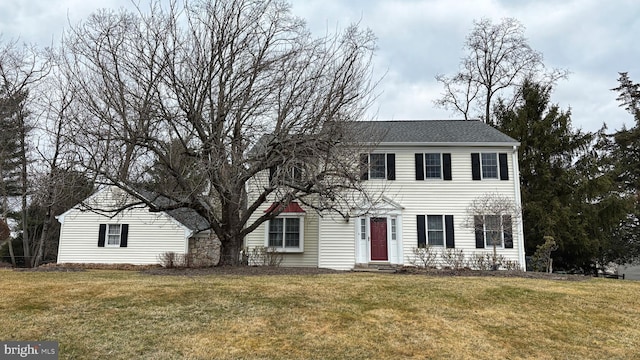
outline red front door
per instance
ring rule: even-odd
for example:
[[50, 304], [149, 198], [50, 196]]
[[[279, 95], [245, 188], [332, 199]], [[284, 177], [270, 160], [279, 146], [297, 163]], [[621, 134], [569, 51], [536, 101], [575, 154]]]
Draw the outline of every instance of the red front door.
[[387, 244], [387, 223], [386, 218], [371, 218], [370, 225], [371, 258], [371, 260], [384, 261], [388, 261]]

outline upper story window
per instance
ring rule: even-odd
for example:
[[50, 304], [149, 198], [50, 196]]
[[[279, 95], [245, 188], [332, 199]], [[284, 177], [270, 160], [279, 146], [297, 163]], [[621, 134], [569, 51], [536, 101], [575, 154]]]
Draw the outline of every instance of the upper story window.
[[370, 154], [369, 179], [386, 179], [386, 158], [385, 154]]
[[496, 153], [481, 153], [481, 159], [482, 179], [498, 179], [498, 162]]
[[430, 179], [441, 179], [441, 153], [425, 153], [425, 178]]
[[471, 153], [472, 177], [473, 180], [490, 179], [509, 180], [509, 175], [507, 153], [501, 153], [490, 152], [486, 153]]
[[451, 171], [451, 153], [415, 153], [415, 166], [416, 180], [441, 180], [452, 180]]
[[395, 153], [372, 153], [370, 154], [360, 154], [360, 172], [362, 180], [377, 179], [395, 180]]
[[302, 166], [298, 164], [293, 165], [285, 166], [284, 167], [278, 166], [271, 167], [269, 170], [269, 180], [271, 184], [275, 184], [276, 182], [282, 184], [291, 184], [300, 183], [302, 180]]

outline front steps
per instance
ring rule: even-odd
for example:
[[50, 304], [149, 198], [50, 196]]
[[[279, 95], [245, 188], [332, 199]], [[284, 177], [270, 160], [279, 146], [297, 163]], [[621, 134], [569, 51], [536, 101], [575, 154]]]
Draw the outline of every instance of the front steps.
[[396, 273], [397, 271], [398, 265], [387, 263], [370, 263], [366, 264], [356, 264], [352, 270], [354, 272], [364, 272], [385, 273]]

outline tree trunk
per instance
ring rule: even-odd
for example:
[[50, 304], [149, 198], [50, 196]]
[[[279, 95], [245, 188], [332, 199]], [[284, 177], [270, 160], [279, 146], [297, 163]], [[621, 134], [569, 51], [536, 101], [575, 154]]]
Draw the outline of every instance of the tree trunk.
[[49, 231], [51, 221], [53, 221], [52, 211], [48, 205], [47, 214], [45, 220], [43, 224], [42, 232], [36, 248], [35, 255], [32, 262], [32, 267], [38, 267], [43, 258], [44, 250], [44, 243]]
[[220, 251], [221, 253], [220, 260], [218, 266], [238, 266], [242, 265], [242, 260], [240, 255], [242, 248], [243, 242], [243, 238], [239, 236], [235, 236], [221, 241], [221, 247]]
[[10, 255], [12, 265], [15, 269], [16, 265], [16, 261], [13, 247], [12, 243], [12, 239], [9, 239], [8, 242], [9, 253]]
[[24, 114], [20, 114], [20, 140], [21, 180], [21, 184], [22, 226], [22, 237], [25, 266], [30, 267], [31, 265], [31, 251], [27, 220], [28, 222], [27, 195], [28, 184], [27, 163], [27, 131]]

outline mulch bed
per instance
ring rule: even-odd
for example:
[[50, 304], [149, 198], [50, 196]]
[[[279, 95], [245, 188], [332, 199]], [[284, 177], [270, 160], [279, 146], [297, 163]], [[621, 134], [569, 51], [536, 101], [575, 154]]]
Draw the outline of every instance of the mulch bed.
[[[151, 265], [141, 266], [126, 264], [107, 265], [103, 264], [49, 264], [34, 268], [17, 268], [13, 271], [34, 272], [70, 272], [85, 271], [89, 269], [138, 271], [143, 274], [150, 275], [191, 276], [221, 275], [234, 276], [313, 275], [328, 274], [338, 274], [350, 272], [328, 269], [301, 267], [250, 266], [225, 266], [205, 268], [166, 268]], [[413, 267], [398, 267], [393, 275], [415, 275], [445, 277], [460, 276], [526, 278], [568, 281], [578, 281], [589, 280], [591, 276], [567, 274], [513, 271], [484, 271], [465, 269], [428, 269]]]

